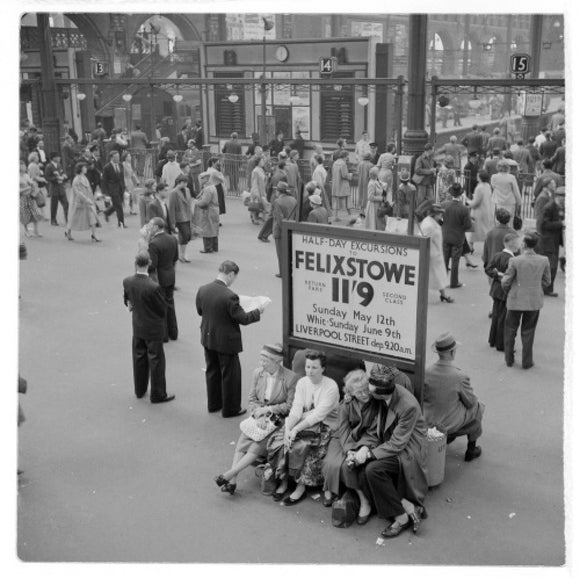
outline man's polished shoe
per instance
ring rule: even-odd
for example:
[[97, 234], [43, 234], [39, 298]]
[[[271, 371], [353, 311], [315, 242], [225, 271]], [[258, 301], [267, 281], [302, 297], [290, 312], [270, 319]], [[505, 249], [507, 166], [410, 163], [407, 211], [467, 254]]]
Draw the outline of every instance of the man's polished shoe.
[[388, 538], [395, 537], [399, 535], [402, 531], [412, 526], [413, 522], [409, 516], [408, 521], [402, 524], [397, 521], [395, 521], [381, 532], [381, 536]]
[[245, 408], [241, 408], [237, 413], [229, 415], [225, 415], [223, 416], [224, 418], [237, 417], [243, 415], [247, 413], [247, 409]]
[[151, 403], [155, 404], [167, 402], [171, 401], [175, 399], [175, 395], [173, 394], [171, 395], [166, 395], [164, 398], [156, 400], [151, 399]]
[[466, 462], [469, 462], [481, 456], [482, 452], [482, 451], [481, 447], [477, 446], [473, 448], [468, 448], [465, 454], [465, 458], [464, 458]]
[[530, 363], [532, 364], [522, 365], [523, 370], [524, 369], [529, 369], [533, 367], [534, 365], [534, 363]]
[[146, 394], [146, 392], [141, 393], [143, 394], [136, 394], [136, 397], [139, 399], [143, 398]]
[[261, 237], [258, 237], [258, 240], [264, 242], [264, 243], [268, 243], [270, 242], [269, 239]]
[[211, 250], [200, 250], [200, 253], [206, 254], [207, 253], [212, 253], [215, 251]]
[[545, 292], [544, 295], [550, 297], [558, 297], [558, 293], [556, 292]]
[[56, 221], [51, 221], [51, 226], [58, 226], [58, 222]]
[[506, 366], [509, 367], [513, 367], [514, 363], [514, 361], [506, 361]]
[[280, 278], [282, 278], [282, 275], [280, 274], [275, 274], [275, 277]]
[[358, 515], [356, 521], [357, 525], [365, 525], [369, 520], [371, 516], [371, 513], [367, 514], [369, 515], [363, 516]]
[[453, 289], [455, 289], [465, 287], [465, 284], [461, 283], [460, 283], [456, 285], [449, 285], [448, 288]]

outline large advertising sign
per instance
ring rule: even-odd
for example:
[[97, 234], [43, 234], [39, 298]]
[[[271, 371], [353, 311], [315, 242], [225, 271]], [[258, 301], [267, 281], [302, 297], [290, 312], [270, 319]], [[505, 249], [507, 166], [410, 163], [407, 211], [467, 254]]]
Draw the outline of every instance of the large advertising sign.
[[416, 315], [418, 298], [419, 248], [395, 246], [385, 241], [381, 242], [339, 238], [307, 233], [292, 232], [292, 286], [294, 297], [292, 335], [333, 344], [345, 345], [354, 349], [411, 360], [415, 359]]
[[285, 338], [291, 347], [313, 347], [330, 348], [337, 352], [371, 361], [392, 363], [417, 376], [420, 389], [424, 366], [429, 260], [429, 239], [410, 236], [332, 226], [284, 222], [283, 227], [283, 246], [286, 258], [284, 270], [284, 312]]

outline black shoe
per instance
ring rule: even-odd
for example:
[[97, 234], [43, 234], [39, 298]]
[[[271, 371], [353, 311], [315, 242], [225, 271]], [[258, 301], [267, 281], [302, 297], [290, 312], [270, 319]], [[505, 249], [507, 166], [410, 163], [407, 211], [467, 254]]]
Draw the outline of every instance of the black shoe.
[[118, 227], [121, 228], [126, 229], [128, 228], [126, 224], [124, 222], [120, 222], [119, 224], [118, 222]]
[[229, 493], [230, 495], [234, 495], [237, 485], [229, 482], [225, 482], [227, 483], [225, 485], [221, 487], [221, 491]]
[[395, 537], [399, 535], [402, 531], [412, 526], [413, 524], [410, 515], [406, 523], [401, 524], [399, 521], [395, 521], [381, 532], [381, 536], [388, 538]]
[[289, 506], [297, 504], [305, 498], [307, 493], [305, 489], [301, 496], [297, 498], [292, 498], [290, 495], [283, 499], [282, 502], [285, 506]]
[[279, 502], [283, 500], [287, 492], [287, 490], [283, 491], [285, 492], [279, 493], [275, 491], [273, 492], [272, 497], [275, 502]]
[[51, 226], [58, 226], [58, 222], [56, 221], [51, 220]]
[[482, 451], [481, 447], [477, 446], [476, 446], [472, 448], [468, 448], [465, 454], [465, 458], [464, 458], [466, 462], [469, 462], [481, 456], [482, 452]]
[[522, 365], [522, 368], [525, 369], [529, 369], [533, 367], [534, 365], [534, 363], [533, 363], [526, 365]]
[[166, 395], [164, 398], [156, 400], [151, 399], [151, 403], [155, 404], [167, 402], [171, 401], [175, 399], [175, 395], [173, 394], [171, 395]]
[[553, 292], [544, 292], [544, 295], [550, 297], [558, 297], [558, 294], [559, 293], [551, 291]]
[[216, 413], [222, 410], [221, 406], [220, 408], [214, 409], [212, 410], [208, 408], [208, 413]]
[[440, 295], [440, 300], [441, 302], [452, 303], [454, 302], [454, 299], [452, 297], [445, 295]]
[[146, 391], [141, 394], [136, 394], [137, 399], [141, 399], [142, 398], [146, 395]]
[[280, 278], [282, 278], [282, 275], [280, 274], [275, 274], [275, 277]]
[[338, 498], [339, 497], [334, 494], [332, 494], [330, 498], [323, 497], [322, 503], [324, 507], [331, 507], [332, 505]]
[[247, 413], [247, 409], [243, 408], [237, 412], [237, 413], [229, 415], [223, 415], [224, 418], [237, 417], [243, 415]]
[[223, 476], [221, 473], [220, 475], [214, 478], [215, 483], [220, 487], [221, 487], [225, 486], [228, 482]]
[[200, 250], [200, 253], [213, 253], [213, 250]]
[[264, 243], [268, 243], [270, 242], [269, 239], [262, 237], [258, 237], [258, 240], [264, 242]]
[[447, 288], [454, 289], [465, 287], [465, 284], [461, 283], [460, 283], [456, 285], [451, 285]]

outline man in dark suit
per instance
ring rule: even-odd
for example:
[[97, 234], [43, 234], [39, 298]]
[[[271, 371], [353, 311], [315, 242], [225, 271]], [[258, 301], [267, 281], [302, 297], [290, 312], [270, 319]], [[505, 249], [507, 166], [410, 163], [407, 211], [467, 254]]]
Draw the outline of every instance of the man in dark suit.
[[424, 152], [416, 159], [413, 174], [413, 183], [417, 185], [417, 206], [427, 199], [434, 199], [434, 187], [437, 172], [433, 158], [434, 152], [432, 143], [427, 143], [424, 148]]
[[482, 257], [484, 269], [487, 268], [495, 254], [503, 250], [503, 240], [508, 233], [516, 234], [516, 231], [511, 227], [508, 224], [511, 218], [510, 212], [503, 208], [496, 209], [495, 217], [498, 223], [495, 227], [488, 232], [485, 239], [483, 248]]
[[495, 347], [498, 351], [504, 351], [504, 340], [505, 320], [507, 312], [506, 307], [506, 294], [501, 285], [501, 280], [507, 269], [510, 260], [519, 251], [520, 241], [519, 234], [515, 233], [509, 233], [504, 236], [504, 249], [493, 256], [490, 263], [485, 269], [486, 274], [492, 280], [489, 293], [493, 300], [493, 306], [491, 318], [491, 325], [489, 335], [488, 342], [491, 347]]
[[196, 297], [196, 309], [201, 318], [201, 342], [204, 348], [206, 364], [206, 382], [209, 413], [222, 411], [222, 417], [233, 417], [244, 414], [246, 410], [241, 408], [241, 368], [238, 355], [242, 350], [242, 343], [240, 325], [246, 325], [259, 321], [263, 310], [263, 306], [246, 313], [241, 306], [237, 295], [229, 288], [237, 278], [239, 267], [233, 261], [225, 261], [220, 265], [217, 279], [199, 288]]
[[124, 221], [123, 202], [123, 197], [125, 189], [125, 185], [123, 168], [120, 162], [120, 156], [118, 150], [112, 150], [109, 155], [110, 162], [104, 166], [101, 181], [101, 187], [104, 194], [110, 196], [112, 203], [110, 207], [104, 211], [105, 218], [108, 222], [110, 214], [116, 212], [119, 227], [126, 228]]
[[174, 225], [171, 221], [168, 207], [166, 202], [168, 195], [168, 187], [165, 183], [161, 182], [156, 185], [156, 192], [151, 196], [151, 200], [146, 208], [146, 219], [148, 223], [154, 218], [161, 218], [164, 223], [164, 229], [167, 233], [171, 233]]
[[483, 139], [481, 133], [478, 129], [479, 128], [477, 124], [473, 124], [471, 132], [467, 133], [461, 143], [466, 147], [468, 154], [472, 152], [476, 152], [480, 156], [483, 152]]
[[556, 190], [556, 183], [552, 178], [546, 185], [538, 197], [535, 204], [536, 218], [536, 230], [539, 236], [538, 243], [536, 249], [538, 254], [544, 255], [549, 258], [551, 274], [551, 281], [548, 287], [544, 288], [544, 295], [556, 298], [558, 294], [554, 292], [554, 284], [558, 268], [559, 248], [562, 243], [563, 223], [559, 204], [554, 195]]
[[504, 338], [506, 366], [511, 367], [514, 363], [514, 353], [515, 339], [520, 322], [522, 323], [521, 336], [523, 349], [522, 354], [522, 367], [527, 370], [533, 366], [533, 343], [540, 310], [543, 305], [543, 289], [548, 288], [551, 282], [550, 264], [547, 256], [537, 255], [534, 250], [538, 241], [538, 235], [534, 232], [529, 232], [524, 235], [522, 254], [512, 258], [509, 262], [508, 268], [501, 281], [503, 289], [508, 292], [506, 305], [507, 309]]
[[277, 186], [278, 195], [274, 200], [272, 204], [273, 222], [273, 237], [274, 237], [279, 270], [276, 276], [281, 278], [282, 264], [282, 234], [281, 229], [282, 221], [295, 218], [297, 207], [297, 199], [289, 194], [288, 182], [280, 181]]
[[48, 184], [48, 192], [51, 198], [50, 210], [51, 216], [51, 225], [58, 226], [57, 218], [58, 204], [60, 202], [64, 213], [65, 223], [67, 222], [68, 210], [68, 201], [64, 184], [68, 177], [64, 173], [61, 163], [60, 153], [53, 151], [50, 155], [50, 162], [46, 165], [44, 173], [45, 178]]
[[174, 300], [175, 282], [175, 264], [178, 259], [178, 246], [177, 239], [165, 231], [165, 222], [159, 217], [155, 217], [149, 222], [152, 230], [152, 236], [149, 245], [149, 251], [151, 262], [149, 268], [149, 272], [153, 280], [159, 283], [161, 290], [165, 297], [167, 305], [166, 322], [164, 341], [173, 340], [177, 340], [178, 336], [178, 329], [176, 317]]
[[463, 193], [463, 189], [459, 183], [455, 183], [449, 188], [453, 199], [442, 203], [444, 211], [442, 230], [443, 238], [443, 252], [447, 271], [449, 271], [449, 261], [451, 258], [451, 267], [450, 288], [458, 288], [464, 285], [459, 283], [458, 274], [459, 264], [462, 254], [463, 245], [465, 240], [465, 232], [469, 230], [472, 226], [472, 222], [469, 210], [463, 203], [461, 198]]
[[132, 346], [133, 370], [135, 394], [140, 399], [147, 393], [149, 377], [151, 378], [151, 386], [150, 399], [152, 403], [160, 403], [173, 400], [176, 395], [168, 395], [166, 391], [165, 364], [165, 356], [163, 346], [163, 338], [165, 327], [165, 319], [167, 306], [159, 285], [150, 278], [147, 272], [150, 262], [149, 256], [146, 252], [142, 252], [137, 255], [135, 260], [136, 272], [134, 276], [128, 277], [123, 281], [124, 293], [124, 303], [132, 314], [133, 331]]

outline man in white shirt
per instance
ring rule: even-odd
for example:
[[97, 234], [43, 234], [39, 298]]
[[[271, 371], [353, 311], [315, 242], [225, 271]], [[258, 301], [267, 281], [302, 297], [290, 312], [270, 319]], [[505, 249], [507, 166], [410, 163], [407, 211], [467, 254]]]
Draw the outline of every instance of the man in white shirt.
[[174, 151], [167, 151], [167, 163], [163, 167], [161, 177], [161, 181], [165, 183], [172, 190], [175, 186], [175, 180], [182, 172], [179, 164], [176, 160], [176, 156]]
[[361, 139], [356, 143], [355, 150], [356, 159], [358, 162], [362, 161], [365, 154], [367, 153], [371, 154], [370, 142], [370, 138], [367, 130], [362, 132]]

